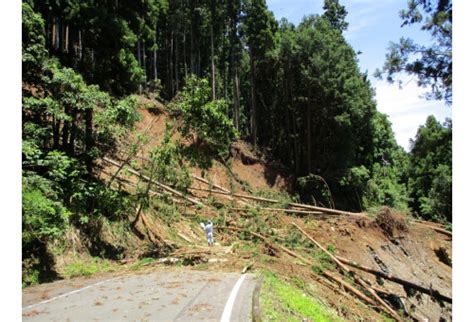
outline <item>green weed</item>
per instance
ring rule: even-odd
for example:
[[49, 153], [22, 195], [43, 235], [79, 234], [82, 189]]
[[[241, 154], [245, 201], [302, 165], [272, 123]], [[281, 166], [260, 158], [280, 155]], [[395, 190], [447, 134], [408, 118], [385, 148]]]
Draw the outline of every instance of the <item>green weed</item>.
[[71, 263], [66, 265], [64, 269], [63, 276], [67, 278], [71, 278], [81, 276], [89, 276], [99, 272], [108, 272], [112, 270], [112, 268], [108, 262], [96, 257], [90, 262], [79, 259], [76, 260]]
[[[298, 289], [280, 280], [277, 276], [270, 272], [264, 273], [264, 279], [261, 298], [263, 318], [266, 321], [301, 321], [304, 319], [321, 322], [328, 321], [341, 321], [340, 318], [322, 303]], [[301, 284], [299, 281], [297, 284]]]

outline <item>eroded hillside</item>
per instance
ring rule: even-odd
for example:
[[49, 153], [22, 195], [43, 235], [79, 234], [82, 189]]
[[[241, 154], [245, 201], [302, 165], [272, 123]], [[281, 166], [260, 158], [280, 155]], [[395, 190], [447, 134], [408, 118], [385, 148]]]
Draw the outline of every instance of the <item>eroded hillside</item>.
[[[147, 251], [127, 252], [125, 263], [145, 257], [158, 257], [164, 259], [154, 263], [182, 263], [198, 269], [235, 271], [245, 269], [274, 272], [285, 280], [298, 286], [308, 295], [316, 298], [335, 310], [339, 316], [352, 320], [381, 320], [383, 316], [390, 316], [388, 309], [354, 279], [359, 277], [397, 314], [405, 319], [424, 320], [451, 319], [451, 287], [452, 279], [450, 234], [439, 225], [418, 221], [382, 208], [378, 214], [343, 212], [295, 203], [284, 189], [290, 186], [275, 166], [270, 166], [253, 154], [244, 143], [232, 145], [231, 157], [227, 160], [214, 160], [212, 167], [207, 170], [192, 168], [193, 182], [187, 193], [181, 196], [153, 184], [153, 194], [166, 194], [151, 202], [152, 207], [143, 212], [141, 219], [135, 223], [143, 241], [148, 241]], [[129, 172], [140, 172], [149, 152], [162, 141], [169, 115], [163, 108], [141, 109], [142, 119], [137, 127], [139, 133], [146, 133], [150, 137], [138, 153], [130, 159], [119, 173], [114, 185], [131, 193], [148, 181]], [[305, 236], [296, 226], [300, 228], [340, 260], [354, 261], [360, 266], [380, 272], [379, 276], [349, 265], [351, 273], [344, 273], [332, 259]], [[216, 226], [215, 238], [218, 243], [214, 248], [208, 248], [199, 223], [208, 219], [213, 220]], [[103, 162], [102, 178], [107, 181], [119, 167], [108, 162]], [[123, 148], [109, 158], [121, 165], [126, 158], [126, 143]], [[382, 278], [383, 274], [419, 286], [421, 290]], [[130, 136], [129, 143], [136, 138], [136, 133]], [[362, 297], [356, 294], [351, 287], [362, 293]]]

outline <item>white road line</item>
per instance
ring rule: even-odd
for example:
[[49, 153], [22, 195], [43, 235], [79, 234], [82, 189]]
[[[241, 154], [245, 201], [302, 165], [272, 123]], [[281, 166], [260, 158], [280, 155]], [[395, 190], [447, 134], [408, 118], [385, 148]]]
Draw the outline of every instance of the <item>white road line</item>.
[[246, 274], [243, 274], [239, 279], [234, 286], [226, 303], [220, 322], [230, 322], [231, 315], [233, 307], [238, 291], [242, 284], [244, 279], [246, 276]]
[[71, 295], [92, 287], [94, 286], [98, 286], [99, 285], [119, 278], [120, 277], [117, 277], [113, 278], [101, 281], [87, 286], [77, 290], [72, 291], [68, 293], [62, 294], [60, 295], [41, 302], [27, 306], [22, 308], [22, 310], [29, 309], [36, 306], [48, 303], [57, 299]]

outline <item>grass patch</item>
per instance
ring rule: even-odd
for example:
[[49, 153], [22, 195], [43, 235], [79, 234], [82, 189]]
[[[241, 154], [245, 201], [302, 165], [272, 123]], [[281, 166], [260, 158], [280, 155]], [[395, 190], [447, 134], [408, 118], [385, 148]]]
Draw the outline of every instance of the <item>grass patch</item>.
[[109, 272], [115, 270], [110, 265], [108, 261], [96, 257], [89, 261], [85, 261], [80, 259], [76, 259], [76, 260], [68, 264], [64, 267], [63, 276], [67, 278], [70, 278], [82, 276], [89, 276], [101, 272]]
[[140, 259], [138, 262], [137, 262], [130, 266], [130, 269], [134, 271], [138, 270], [143, 267], [148, 265], [148, 264], [152, 263], [156, 261], [157, 260], [153, 258], [149, 258], [148, 257]]
[[[343, 321], [339, 317], [323, 304], [301, 290], [285, 282], [280, 280], [277, 276], [270, 272], [264, 273], [264, 280], [262, 288], [261, 298], [262, 316], [264, 321], [301, 321], [304, 319], [321, 322], [328, 321]], [[296, 284], [301, 285], [301, 280]]]

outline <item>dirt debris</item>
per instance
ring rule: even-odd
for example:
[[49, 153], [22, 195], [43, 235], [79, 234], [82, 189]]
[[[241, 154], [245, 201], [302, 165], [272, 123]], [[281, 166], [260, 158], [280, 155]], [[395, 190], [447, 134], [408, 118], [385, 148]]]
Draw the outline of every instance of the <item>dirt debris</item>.
[[405, 217], [403, 215], [395, 213], [388, 207], [382, 207], [376, 215], [375, 224], [382, 229], [382, 230], [388, 237], [393, 238], [401, 235], [407, 232], [408, 228]]

